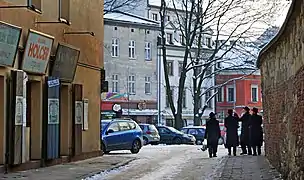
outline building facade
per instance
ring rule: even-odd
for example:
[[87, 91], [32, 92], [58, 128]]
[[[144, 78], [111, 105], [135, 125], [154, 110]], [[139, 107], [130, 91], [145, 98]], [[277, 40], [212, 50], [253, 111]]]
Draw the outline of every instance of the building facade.
[[278, 169], [282, 174], [284, 179], [304, 179], [304, 130], [304, 50], [304, 36], [303, 32], [304, 26], [304, 1], [293, 0], [285, 21], [279, 32], [263, 49], [259, 54], [258, 65], [261, 71], [262, 79], [263, 102], [264, 112], [265, 146], [266, 155], [272, 165]]
[[109, 83], [109, 93], [103, 93], [104, 104], [102, 103], [101, 111], [103, 115], [103, 118], [110, 118], [114, 116], [112, 109], [113, 104], [120, 104], [123, 111], [123, 116], [131, 118], [138, 122], [147, 123], [155, 123], [157, 112], [157, 63], [158, 59], [157, 54], [157, 39], [159, 32], [159, 23], [133, 14], [118, 11], [116, 12], [107, 13], [104, 18], [105, 28], [105, 34], [104, 54], [106, 75], [106, 79]]
[[103, 17], [103, 6], [100, 0], [93, 0], [86, 2], [75, 0], [60, 1], [26, 0], [0, 0], [0, 52], [0, 136], [0, 165], [15, 170], [34, 168], [59, 162], [71, 161], [100, 155], [100, 110], [101, 74], [103, 66]]
[[251, 109], [254, 107], [258, 108], [261, 112], [262, 108], [261, 80], [260, 72], [258, 71], [252, 74], [253, 69], [232, 69], [228, 70], [224, 70], [217, 74], [215, 78], [216, 78], [216, 85], [226, 84], [219, 88], [218, 93], [216, 97], [216, 112], [219, 120], [223, 122], [223, 121], [227, 114], [228, 109], [234, 109], [240, 117], [242, 113], [243, 107], [247, 106]]

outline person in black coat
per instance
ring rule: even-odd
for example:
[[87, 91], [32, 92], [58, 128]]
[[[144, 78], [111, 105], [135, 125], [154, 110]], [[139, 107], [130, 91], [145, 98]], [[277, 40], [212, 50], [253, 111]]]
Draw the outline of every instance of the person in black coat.
[[263, 137], [262, 124], [262, 116], [258, 115], [258, 109], [256, 108], [254, 108], [252, 109], [253, 113], [251, 117], [249, 122], [250, 134], [250, 143], [252, 147], [253, 151], [253, 155], [256, 156], [258, 152], [258, 155], [261, 155], [261, 149]]
[[221, 136], [220, 131], [219, 121], [217, 120], [216, 119], [215, 115], [212, 111], [209, 115], [209, 119], [206, 124], [205, 138], [207, 139], [207, 145], [209, 153], [209, 157], [211, 158], [213, 157], [217, 157], [218, 141]]
[[240, 139], [241, 142], [240, 143], [242, 148], [242, 152], [241, 155], [246, 154], [247, 154], [247, 148], [248, 150], [248, 155], [252, 155], [251, 146], [250, 147], [249, 136], [249, 122], [251, 117], [250, 110], [247, 106], [243, 108], [245, 111], [245, 112], [239, 120], [241, 122], [242, 122], [241, 136]]
[[226, 145], [228, 149], [228, 155], [231, 155], [231, 148], [233, 148], [233, 155], [236, 156], [236, 148], [238, 145], [238, 135], [237, 131], [239, 126], [238, 125], [238, 118], [235, 116], [233, 116], [233, 111], [234, 110], [230, 109], [228, 111], [228, 117], [225, 118], [224, 123], [224, 124], [226, 128]]

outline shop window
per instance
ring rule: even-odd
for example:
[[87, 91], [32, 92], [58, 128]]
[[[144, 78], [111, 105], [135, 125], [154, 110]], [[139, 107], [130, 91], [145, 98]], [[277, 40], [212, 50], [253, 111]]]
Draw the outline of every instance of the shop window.
[[59, 0], [59, 15], [60, 21], [62, 21], [66, 23], [69, 23], [70, 19], [70, 0]]

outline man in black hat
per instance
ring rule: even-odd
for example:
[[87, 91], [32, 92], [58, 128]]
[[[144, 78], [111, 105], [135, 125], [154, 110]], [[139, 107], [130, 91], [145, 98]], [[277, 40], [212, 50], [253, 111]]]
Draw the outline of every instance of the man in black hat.
[[238, 118], [235, 116], [233, 116], [233, 111], [234, 110], [230, 109], [228, 111], [228, 116], [225, 118], [224, 123], [224, 124], [226, 128], [226, 143], [228, 150], [228, 154], [230, 157], [231, 153], [231, 148], [233, 148], [233, 155], [236, 156], [236, 147], [237, 147], [239, 142], [238, 141], [238, 135], [237, 131], [239, 126], [238, 125]]
[[207, 139], [207, 145], [209, 153], [209, 157], [211, 158], [213, 157], [217, 157], [218, 141], [220, 137], [221, 136], [220, 131], [219, 121], [216, 120], [215, 113], [211, 112], [209, 115], [209, 119], [206, 124], [205, 138]]
[[256, 156], [258, 152], [258, 155], [261, 155], [261, 150], [263, 135], [262, 126], [262, 116], [258, 115], [258, 109], [256, 108], [254, 108], [252, 109], [253, 113], [251, 117], [249, 122], [250, 134], [250, 144], [253, 150], [253, 155]]
[[242, 151], [241, 155], [246, 154], [247, 154], [247, 148], [248, 150], [248, 155], [252, 155], [251, 146], [250, 148], [249, 139], [249, 122], [251, 117], [250, 110], [247, 106], [243, 108], [245, 112], [239, 120], [241, 122], [242, 122], [241, 136], [240, 138]]

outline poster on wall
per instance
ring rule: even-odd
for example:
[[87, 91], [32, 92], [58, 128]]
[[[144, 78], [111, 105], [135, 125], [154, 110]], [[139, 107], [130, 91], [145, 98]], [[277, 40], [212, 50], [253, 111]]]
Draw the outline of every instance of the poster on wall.
[[48, 101], [48, 124], [59, 124], [59, 99], [51, 98], [49, 98]]
[[84, 99], [83, 102], [83, 107], [84, 105], [83, 112], [84, 112], [83, 115], [84, 113], [83, 122], [83, 130], [88, 130], [88, 114], [89, 110], [88, 112], [89, 108], [89, 101], [88, 99]]
[[83, 102], [81, 101], [76, 101], [75, 104], [75, 124], [82, 124], [83, 118]]
[[11, 25], [4, 22], [0, 21], [0, 66], [6, 66], [13, 67], [14, 65], [15, 60], [17, 52], [21, 34], [22, 29], [16, 26]]
[[53, 37], [33, 30], [29, 30], [29, 32], [28, 36], [25, 50], [22, 63], [22, 69], [25, 71], [38, 74], [45, 74], [46, 69], [48, 64], [54, 40], [54, 38]]
[[57, 49], [56, 56], [53, 67], [52, 66], [51, 76], [56, 77], [57, 77], [61, 80], [68, 82], [72, 82], [73, 81], [76, 70], [77, 64], [79, 58], [80, 52], [81, 51], [69, 45], [64, 45], [60, 43], [59, 42]]
[[23, 125], [23, 107], [24, 109], [23, 104], [24, 98], [21, 96], [16, 96], [16, 100], [15, 115], [15, 125]]

